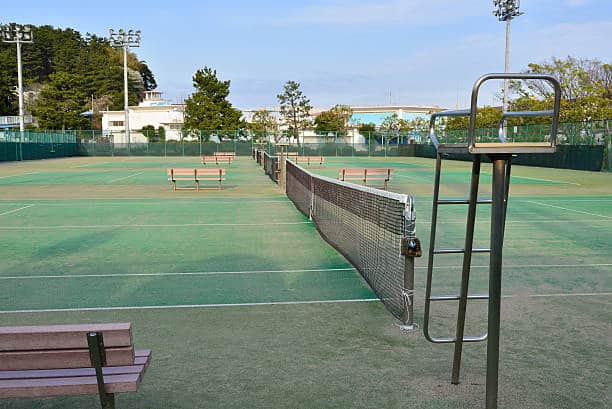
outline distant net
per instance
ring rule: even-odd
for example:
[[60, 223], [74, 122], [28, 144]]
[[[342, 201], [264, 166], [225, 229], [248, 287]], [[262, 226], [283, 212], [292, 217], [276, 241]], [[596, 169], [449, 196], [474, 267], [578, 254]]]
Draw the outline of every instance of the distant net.
[[263, 165], [265, 174], [269, 176], [273, 181], [278, 183], [279, 171], [280, 171], [279, 164], [279, 158], [276, 156], [270, 156], [267, 152], [263, 152]]
[[290, 161], [286, 161], [286, 189], [287, 195], [301, 212], [311, 218], [323, 238], [349, 260], [361, 274], [389, 311], [400, 320], [406, 311], [407, 293], [404, 289], [404, 278], [405, 258], [401, 253], [402, 239], [414, 233], [414, 219], [410, 213], [412, 209], [412, 198], [407, 195], [384, 191], [312, 174], [306, 170]]

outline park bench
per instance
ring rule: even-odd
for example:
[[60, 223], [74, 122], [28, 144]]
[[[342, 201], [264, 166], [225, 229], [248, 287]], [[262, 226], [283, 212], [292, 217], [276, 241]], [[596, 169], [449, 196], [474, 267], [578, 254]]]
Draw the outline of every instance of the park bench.
[[203, 165], [205, 166], [208, 164], [212, 164], [219, 165], [226, 164], [230, 167], [232, 160], [233, 160], [231, 156], [216, 155], [214, 156], [202, 156], [201, 159]]
[[[171, 181], [173, 185], [173, 191], [180, 190], [190, 189], [200, 190], [200, 181], [214, 181], [218, 182], [218, 190], [222, 189], [222, 183], [225, 179], [226, 174], [225, 169], [221, 168], [168, 168], [167, 171], [168, 181]], [[177, 181], [190, 181], [195, 183], [195, 188], [191, 187], [177, 187]]]
[[384, 186], [384, 190], [387, 190], [388, 184], [393, 171], [393, 169], [387, 168], [344, 168], [339, 170], [339, 179], [343, 181], [360, 180], [365, 185], [373, 181], [382, 181]]
[[[298, 152], [284, 152], [285, 159], [294, 160], [298, 158], [299, 156]], [[276, 155], [280, 157], [280, 153], [279, 153]]]
[[318, 164], [322, 166], [324, 162], [324, 157], [322, 156], [299, 156], [295, 158], [296, 163], [302, 163], [306, 162], [307, 166], [309, 167], [313, 164]]
[[231, 161], [232, 160], [235, 160], [235, 156], [236, 156], [234, 152], [214, 152], [214, 156], [221, 157], [229, 157]]
[[151, 350], [134, 350], [130, 323], [109, 323], [103, 324], [58, 325], [34, 326], [0, 327], [0, 398], [33, 398], [72, 395], [99, 394], [102, 408], [115, 409], [115, 393], [130, 392], [137, 391], [151, 359]]

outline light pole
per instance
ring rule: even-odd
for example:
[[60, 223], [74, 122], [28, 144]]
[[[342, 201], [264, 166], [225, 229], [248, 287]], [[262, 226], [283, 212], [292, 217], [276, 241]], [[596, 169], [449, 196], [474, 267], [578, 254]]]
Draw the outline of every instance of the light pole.
[[24, 124], [24, 108], [23, 87], [22, 72], [21, 49], [21, 43], [33, 43], [33, 34], [30, 25], [6, 24], [0, 26], [2, 41], [6, 43], [15, 43], [17, 48], [18, 81], [19, 116], [19, 122], [21, 137], [23, 140]]
[[[497, 8], [493, 11], [493, 15], [497, 17], [499, 21], [506, 21], [506, 32], [505, 55], [505, 73], [509, 72], [510, 42], [510, 24], [511, 20], [525, 13], [519, 12], [520, 0], [494, 0], [494, 6]], [[508, 92], [509, 84], [508, 80], [504, 80], [503, 97], [503, 112], [507, 111], [508, 105]]]
[[141, 30], [130, 30], [126, 31], [120, 28], [116, 33], [113, 29], [109, 29], [110, 42], [113, 47], [123, 47], [124, 67], [124, 107], [125, 115], [124, 124], [125, 134], [128, 146], [128, 153], [130, 150], [130, 139], [129, 116], [128, 87], [128, 78], [127, 55], [128, 48], [133, 47], [139, 47], [141, 39]]

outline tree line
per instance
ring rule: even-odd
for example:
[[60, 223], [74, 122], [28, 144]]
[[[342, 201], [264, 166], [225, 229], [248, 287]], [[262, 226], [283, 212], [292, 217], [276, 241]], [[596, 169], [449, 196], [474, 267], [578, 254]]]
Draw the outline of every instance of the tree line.
[[[604, 63], [598, 60], [590, 59], [580, 59], [569, 56], [563, 59], [555, 58], [539, 63], [531, 63], [524, 72], [529, 73], [551, 75], [559, 80], [561, 88], [560, 122], [586, 123], [592, 121], [612, 118], [612, 64]], [[528, 81], [512, 81], [510, 87], [509, 110], [514, 111], [543, 110], [553, 109], [554, 91], [547, 82], [538, 80]], [[477, 127], [484, 128], [498, 127], [501, 116], [501, 107], [487, 106], [477, 112]], [[510, 125], [525, 125], [549, 123], [551, 118], [539, 117], [511, 118], [506, 122]], [[448, 120], [446, 124], [447, 129], [464, 129], [468, 127], [468, 118], [456, 117]]]
[[[23, 71], [27, 110], [37, 116], [39, 127], [45, 129], [84, 129], [101, 127], [99, 114], [92, 119], [81, 116], [81, 112], [94, 108], [94, 113], [106, 109], [123, 110], [123, 51], [112, 47], [107, 39], [89, 34], [84, 35], [73, 29], [61, 29], [46, 25], [33, 28], [34, 43], [22, 45]], [[339, 104], [318, 114], [313, 120], [311, 103], [302, 90], [299, 82], [287, 80], [277, 97], [279, 108], [278, 115], [266, 109], [257, 110], [248, 123], [243, 119], [241, 111], [233, 107], [229, 99], [231, 81], [219, 79], [216, 70], [207, 66], [195, 72], [193, 79], [194, 92], [185, 102], [185, 131], [194, 133], [199, 130], [248, 130], [256, 135], [275, 134], [284, 126], [284, 135], [297, 139], [299, 131], [312, 126], [320, 136], [331, 132], [339, 136], [347, 135], [352, 113], [350, 106]], [[563, 59], [553, 58], [547, 61], [529, 64], [525, 72], [551, 75], [560, 80], [562, 92], [560, 122], [583, 122], [612, 118], [612, 65], [593, 59], [580, 59], [569, 56]], [[0, 115], [16, 115], [18, 111], [15, 87], [17, 80], [16, 52], [14, 44], [0, 43]], [[553, 90], [542, 81], [511, 82], [510, 110], [544, 110], [553, 108]], [[157, 85], [151, 69], [132, 52], [128, 52], [128, 72], [129, 103], [134, 106], [142, 99], [144, 91], [155, 89]], [[368, 136], [425, 129], [428, 125], [426, 120], [418, 118], [410, 122], [391, 114], [380, 124], [358, 124], [359, 132]], [[501, 106], [487, 106], [478, 110], [477, 127], [497, 127], [501, 116]], [[456, 117], [444, 122], [447, 129], [467, 129], [467, 118]], [[517, 125], [542, 123], [550, 118], [511, 118], [508, 125]]]
[[[87, 129], [100, 126], [100, 114], [95, 115], [93, 119], [81, 116], [82, 112], [92, 109], [93, 104], [94, 114], [106, 109], [115, 110], [123, 110], [123, 50], [111, 47], [108, 39], [91, 34], [84, 35], [73, 29], [55, 28], [49, 25], [31, 26], [35, 42], [22, 44], [22, 58], [24, 89], [27, 110], [37, 117], [39, 127], [45, 129]], [[16, 48], [14, 43], [0, 43], [0, 115], [18, 115], [18, 109]], [[128, 92], [130, 105], [135, 104], [143, 97], [144, 91], [155, 89], [157, 85], [154, 75], [144, 60], [140, 61], [135, 53], [128, 52]]]

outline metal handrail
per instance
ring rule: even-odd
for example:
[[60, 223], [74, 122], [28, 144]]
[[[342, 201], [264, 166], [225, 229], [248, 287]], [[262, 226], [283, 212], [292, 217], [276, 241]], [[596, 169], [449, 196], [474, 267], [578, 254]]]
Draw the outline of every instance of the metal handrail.
[[552, 110], [538, 111], [516, 111], [502, 112], [502, 116], [500, 121], [499, 140], [502, 142], [507, 142], [503, 128], [506, 118], [519, 117], [552, 116], [552, 122], [550, 142], [551, 146], [555, 148], [558, 128], [561, 92], [560, 83], [555, 77], [543, 74], [511, 73], [494, 73], [481, 76], [474, 84], [471, 96], [471, 102], [470, 109], [440, 111], [431, 115], [430, 120], [429, 135], [430, 139], [436, 148], [441, 144], [435, 134], [435, 122], [437, 118], [444, 117], [454, 117], [469, 116], [468, 139], [468, 150], [470, 151], [474, 148], [476, 143], [475, 139], [476, 119], [478, 107], [478, 96], [480, 88], [484, 82], [491, 80], [542, 80], [551, 83], [554, 89], [554, 105]]
[[[543, 74], [515, 73], [493, 73], [481, 76], [474, 84], [471, 97], [470, 118], [468, 132], [468, 150], [471, 151], [475, 146], [475, 136], [478, 96], [480, 88], [484, 82], [491, 80], [541, 80], [549, 82], [553, 87], [555, 92], [553, 109], [551, 114], [552, 118], [552, 122], [550, 142], [551, 147], [555, 147], [557, 134], [560, 108], [561, 88], [559, 81], [554, 76]], [[542, 116], [541, 113], [547, 111], [516, 111], [514, 112], [502, 112], [502, 121], [505, 121], [505, 117], [536, 116]], [[503, 134], [503, 139], [499, 138], [501, 142], [506, 142]]]

